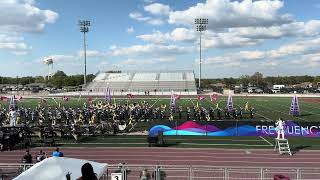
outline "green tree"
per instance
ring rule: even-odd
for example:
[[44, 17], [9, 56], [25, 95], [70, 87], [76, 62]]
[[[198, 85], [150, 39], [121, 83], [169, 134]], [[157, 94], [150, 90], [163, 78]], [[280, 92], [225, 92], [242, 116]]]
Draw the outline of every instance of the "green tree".
[[244, 84], [242, 85], [247, 86], [250, 82], [250, 76], [248, 75], [241, 75], [238, 81], [238, 84]]
[[65, 80], [67, 76], [63, 71], [57, 71], [52, 77], [50, 80], [51, 83], [55, 86], [59, 88], [62, 88], [65, 84]]
[[250, 82], [255, 85], [258, 86], [260, 86], [264, 84], [263, 81], [263, 74], [259, 72], [255, 72], [251, 77], [251, 81]]

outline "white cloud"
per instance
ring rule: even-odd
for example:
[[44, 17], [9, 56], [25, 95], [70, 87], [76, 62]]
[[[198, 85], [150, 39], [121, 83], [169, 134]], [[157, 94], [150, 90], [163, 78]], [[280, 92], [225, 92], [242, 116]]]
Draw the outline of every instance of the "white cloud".
[[117, 49], [117, 46], [115, 45], [111, 45], [109, 48], [109, 50], [112, 50]]
[[164, 21], [158, 18], [152, 18], [147, 16], [143, 16], [140, 12], [133, 12], [129, 14], [129, 17], [133, 19], [141, 22], [145, 22], [152, 25], [158, 26], [164, 24]]
[[137, 36], [137, 38], [141, 39], [147, 42], [158, 43], [156, 44], [162, 43], [166, 43], [169, 41], [191, 41], [189, 42], [196, 40], [196, 33], [193, 31], [189, 29], [183, 28], [177, 28], [172, 31], [173, 32], [167, 33], [163, 33], [159, 31], [153, 31], [153, 33], [151, 34], [145, 34]]
[[172, 45], [165, 45], [148, 44], [144, 45], [135, 45], [128, 47], [115, 47], [117, 48], [111, 50], [111, 55], [116, 56], [144, 56], [161, 57], [165, 57], [184, 54], [189, 53], [193, 51], [193, 47], [183, 47]]
[[279, 65], [279, 62], [275, 61], [267, 61], [269, 62], [265, 62], [263, 65], [267, 67], [275, 67]]
[[127, 29], [127, 33], [130, 34], [134, 32], [134, 28], [132, 26]]
[[100, 68], [102, 67], [100, 66], [109, 66], [110, 65], [108, 61], [103, 61], [101, 62], [97, 65], [98, 70]]
[[200, 3], [185, 10], [181, 11], [176, 11], [170, 12], [169, 18], [168, 22], [172, 24], [181, 24], [191, 26], [193, 26], [194, 22], [194, 18], [209, 18], [209, 23], [208, 25], [209, 29], [225, 28], [238, 27], [254, 27], [278, 25], [285, 24], [292, 21], [290, 15], [286, 14], [279, 14], [279, 10], [283, 7], [283, 1], [277, 0], [270, 1], [270, 0], [253, 1], [251, 0], [236, 1], [226, 0], [208, 0], [204, 3]]
[[139, 65], [147, 65], [160, 64], [173, 62], [177, 59], [170, 57], [166, 58], [158, 58], [156, 59], [150, 58], [146, 60], [147, 59], [128, 59], [120, 62], [121, 65], [128, 65], [132, 66]]
[[[47, 56], [37, 60], [36, 62], [41, 62], [45, 59], [51, 58], [55, 64], [56, 63], [60, 64], [67, 63], [75, 63], [79, 64], [80, 61], [78, 60], [82, 60], [84, 56], [84, 51], [81, 50], [74, 54], [55, 54]], [[96, 50], [87, 50], [86, 53], [87, 57], [96, 58], [103, 57], [107, 57], [108, 55], [109, 54]]]
[[12, 53], [16, 55], [25, 55], [29, 53], [32, 49], [32, 47], [27, 45], [24, 41], [24, 38], [20, 36], [14, 35], [0, 34], [0, 49], [11, 52]]
[[232, 48], [239, 47], [250, 46], [258, 44], [258, 43], [262, 42], [261, 40], [248, 38], [239, 36], [237, 34], [228, 32], [223, 32], [225, 33], [212, 33], [204, 36], [203, 41], [203, 46], [205, 49], [208, 48]]
[[230, 32], [237, 34], [237, 36], [246, 37], [244, 38], [261, 39], [275, 39], [284, 37], [297, 36], [306, 37], [319, 35], [320, 29], [320, 21], [318, 20], [310, 20], [312, 21], [304, 22], [295, 22], [287, 24], [279, 25], [280, 26], [262, 27], [252, 27], [236, 28], [232, 28], [231, 27]]
[[31, 52], [32, 47], [27, 44], [24, 40], [22, 34], [26, 32], [30, 32], [35, 33], [42, 32], [47, 24], [54, 23], [58, 17], [57, 13], [50, 10], [42, 10], [35, 6], [35, 0], [1, 0], [0, 3], [0, 49], [10, 52], [16, 55], [25, 55]]
[[159, 31], [153, 31], [153, 33], [151, 34], [145, 34], [137, 36], [136, 37], [145, 41], [148, 42], [156, 43], [157, 44], [166, 43], [171, 40], [171, 38], [170, 34], [167, 33], [165, 34]]
[[289, 44], [283, 45], [276, 49], [264, 51], [242, 51], [235, 53], [226, 54], [221, 56], [210, 57], [205, 60], [203, 64], [210, 65], [226, 64], [239, 63], [249, 63], [255, 61], [261, 62], [263, 66], [271, 67], [275, 67], [279, 65], [279, 62], [286, 62], [290, 64], [297, 65], [304, 65], [310, 67], [314, 67], [320, 65], [320, 38], [315, 38], [317, 39], [299, 41]]
[[160, 19], [151, 19], [147, 21], [146, 22], [152, 25], [159, 26], [164, 24], [164, 21]]
[[[107, 56], [107, 53], [102, 52], [97, 50], [87, 50], [86, 53], [87, 57], [103, 57]], [[83, 52], [82, 50], [78, 52], [78, 56], [80, 57], [84, 57], [84, 50]]]
[[146, 3], [151, 3], [155, 2], [155, 0], [142, 0]]
[[239, 55], [242, 59], [244, 57], [248, 60], [254, 60], [261, 59], [266, 57], [264, 52], [260, 51], [241, 51], [240, 50]]
[[320, 52], [316, 52], [318, 53], [309, 54], [301, 56], [302, 57], [291, 62], [291, 64], [300, 66], [305, 67], [311, 68], [318, 67], [320, 66]]
[[150, 64], [154, 64], [154, 62], [149, 60], [138, 60], [132, 59], [128, 59], [126, 60], [125, 60], [121, 62], [120, 63], [120, 64], [125, 65], [143, 65]]
[[173, 30], [170, 35], [171, 35], [172, 39], [175, 41], [189, 41], [193, 40], [197, 38], [196, 34], [194, 30], [187, 29], [185, 28], [177, 28]]
[[[311, 37], [316, 36], [320, 34], [320, 21], [316, 20], [311, 20], [307, 22], [294, 22], [287, 24], [283, 24], [278, 26], [262, 27], [253, 27], [231, 28], [221, 32], [214, 32], [210, 30], [206, 31], [202, 36], [202, 41], [204, 49], [211, 48], [233, 48], [238, 47], [251, 46], [259, 44], [263, 42], [268, 39], [277, 39], [285, 37]], [[198, 33], [194, 29], [184, 28], [178, 27], [180, 28], [175, 28], [172, 32], [168, 32], [164, 33], [159, 31], [154, 31], [150, 34], [143, 34], [136, 37], [147, 42], [158, 43], [165, 43], [181, 41], [188, 42], [197, 42], [199, 37]]]
[[57, 63], [69, 62], [77, 60], [79, 60], [79, 58], [78, 57], [73, 55], [69, 55], [55, 54], [56, 55], [52, 55], [44, 57], [36, 61], [41, 62], [46, 59], [50, 59], [48, 58], [52, 59], [54, 64]]
[[58, 17], [58, 15], [56, 12], [49, 10], [42, 10], [35, 6], [33, 0], [0, 0], [0, 32], [42, 32], [46, 24], [54, 23]]
[[281, 47], [275, 50], [268, 51], [268, 55], [269, 54], [271, 58], [280, 58], [288, 56], [299, 55], [312, 54], [317, 52], [320, 51], [320, 38], [315, 38], [317, 39], [299, 41], [291, 44], [281, 46]]
[[150, 17], [144, 17], [141, 13], [137, 12], [133, 12], [129, 14], [129, 17], [138, 21], [145, 21], [150, 20]]
[[144, 10], [154, 15], [169, 15], [170, 11], [171, 11], [169, 6], [167, 5], [166, 5], [159, 3], [152, 3], [154, 4], [150, 4], [146, 6], [144, 6]]
[[222, 64], [220, 63], [227, 64], [235, 64], [237, 61], [237, 63], [241, 61], [249, 61], [260, 60], [266, 57], [266, 53], [262, 51], [241, 51], [237, 53], [232, 53], [221, 56], [211, 57], [208, 58], [202, 63], [207, 64]]

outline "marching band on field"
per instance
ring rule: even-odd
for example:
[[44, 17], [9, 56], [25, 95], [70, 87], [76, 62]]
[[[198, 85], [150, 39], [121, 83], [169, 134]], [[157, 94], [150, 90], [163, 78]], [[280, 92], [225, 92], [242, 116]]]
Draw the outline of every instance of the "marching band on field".
[[238, 109], [229, 110], [227, 107], [223, 109], [219, 108], [218, 102], [214, 107], [204, 108], [206, 107], [201, 107], [197, 104], [193, 106], [184, 108], [182, 106], [176, 107], [169, 107], [165, 104], [155, 107], [144, 101], [139, 103], [123, 104], [109, 103], [100, 101], [96, 103], [84, 103], [82, 108], [66, 108], [59, 103], [58, 107], [45, 106], [40, 104], [35, 108], [31, 108], [21, 107], [8, 110], [4, 108], [0, 108], [0, 124], [13, 126], [21, 124], [48, 125], [54, 126], [63, 124], [66, 125], [96, 125], [102, 122], [106, 122], [126, 124], [126, 126], [132, 125], [136, 122], [143, 121], [161, 120], [168, 119], [171, 121], [184, 119], [189, 120], [191, 119], [199, 121], [209, 121], [225, 119], [243, 119], [245, 114], [249, 115], [252, 120], [254, 117], [254, 108], [249, 106], [248, 102], [245, 103], [244, 108], [241, 107]]

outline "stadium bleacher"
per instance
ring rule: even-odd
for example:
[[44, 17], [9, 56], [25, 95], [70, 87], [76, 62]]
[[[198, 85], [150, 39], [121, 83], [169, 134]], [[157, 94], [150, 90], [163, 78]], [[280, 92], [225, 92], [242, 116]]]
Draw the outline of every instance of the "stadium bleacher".
[[86, 88], [87, 91], [95, 93], [103, 93], [108, 86], [113, 92], [129, 92], [134, 94], [138, 94], [145, 91], [150, 91], [150, 94], [167, 94], [173, 91], [177, 93], [189, 95], [196, 94], [197, 88], [196, 90], [194, 71], [175, 71], [153, 72], [118, 72], [107, 72], [99, 73], [96, 77]]

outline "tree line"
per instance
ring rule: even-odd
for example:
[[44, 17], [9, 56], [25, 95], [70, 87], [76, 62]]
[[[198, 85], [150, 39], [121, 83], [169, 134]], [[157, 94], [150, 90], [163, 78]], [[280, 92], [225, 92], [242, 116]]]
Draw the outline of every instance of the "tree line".
[[[78, 86], [82, 85], [84, 81], [83, 79], [83, 75], [69, 75], [69, 76], [62, 71], [57, 71], [53, 76], [48, 79], [48, 77], [38, 76], [33, 76], [35, 77], [30, 76], [22, 77], [1, 77], [0, 75], [0, 84], [21, 85], [26, 86], [24, 85], [35, 83], [43, 83], [47, 85], [47, 86], [51, 86], [55, 87], [60, 88], [68, 86]], [[91, 74], [86, 75], [87, 82], [91, 82], [95, 77], [95, 75]]]
[[320, 83], [320, 76], [311, 76], [307, 75], [301, 76], [270, 76], [264, 77], [262, 73], [258, 72], [256, 72], [252, 75], [243, 75], [238, 78], [234, 78], [230, 77], [231, 78], [210, 79], [201, 79], [202, 87], [207, 88], [211, 88], [212, 84], [221, 83], [225, 84], [227, 88], [231, 88], [236, 85], [240, 85], [241, 84], [244, 86], [257, 86], [263, 88], [269, 86], [276, 85], [274, 84], [283, 85], [291, 85], [298, 84], [306, 82], [308, 82], [316, 84]]
[[[271, 86], [275, 84], [293, 85], [305, 82], [310, 82], [316, 84], [320, 82], [320, 76], [310, 76], [306, 75], [302, 76], [283, 76], [271, 77], [273, 76], [264, 77], [262, 73], [257, 72], [252, 75], [243, 75], [238, 78], [234, 78], [230, 77], [231, 78], [209, 79], [201, 79], [202, 87], [210, 88], [212, 84], [219, 83], [224, 83], [229, 89], [235, 85], [240, 85], [249, 86], [247, 85], [262, 87]], [[62, 71], [57, 71], [48, 81], [47, 77], [40, 76], [12, 77], [0, 77], [0, 84], [26, 85], [33, 83], [44, 83], [49, 86], [53, 86], [59, 88], [67, 86], [79, 86], [83, 84], [83, 75], [68, 75]], [[91, 82], [96, 76], [90, 73], [87, 77], [87, 82]]]

